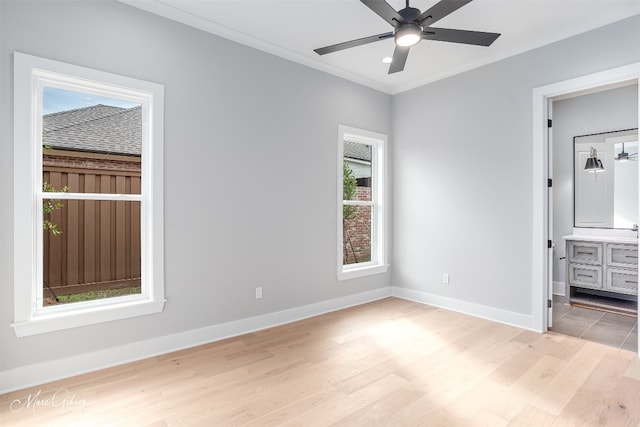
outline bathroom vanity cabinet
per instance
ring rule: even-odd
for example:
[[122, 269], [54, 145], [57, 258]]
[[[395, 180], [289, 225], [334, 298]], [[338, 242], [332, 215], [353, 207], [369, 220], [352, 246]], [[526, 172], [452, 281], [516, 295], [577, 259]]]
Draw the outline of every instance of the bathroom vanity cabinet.
[[567, 277], [569, 286], [582, 289], [600, 291], [608, 293], [626, 295], [638, 296], [638, 246], [637, 239], [617, 238], [610, 238], [572, 235], [563, 237], [566, 241]]

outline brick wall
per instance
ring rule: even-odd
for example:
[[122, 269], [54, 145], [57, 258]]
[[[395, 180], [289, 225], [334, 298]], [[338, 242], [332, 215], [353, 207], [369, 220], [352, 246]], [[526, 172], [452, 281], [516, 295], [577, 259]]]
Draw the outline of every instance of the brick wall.
[[[352, 219], [345, 221], [344, 225], [343, 246], [343, 260], [344, 264], [350, 264], [371, 261], [371, 208], [368, 206], [359, 206], [357, 212]], [[371, 194], [371, 188], [358, 186], [356, 189], [356, 200], [370, 200]]]

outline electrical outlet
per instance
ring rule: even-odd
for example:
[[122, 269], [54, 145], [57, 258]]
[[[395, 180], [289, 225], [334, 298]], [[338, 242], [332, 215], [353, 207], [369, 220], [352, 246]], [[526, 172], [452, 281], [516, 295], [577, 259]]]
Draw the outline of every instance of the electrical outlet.
[[444, 272], [442, 279], [443, 284], [449, 284], [449, 274], [445, 273]]
[[255, 298], [258, 299], [262, 299], [263, 295], [262, 291], [262, 287], [256, 287], [255, 292]]

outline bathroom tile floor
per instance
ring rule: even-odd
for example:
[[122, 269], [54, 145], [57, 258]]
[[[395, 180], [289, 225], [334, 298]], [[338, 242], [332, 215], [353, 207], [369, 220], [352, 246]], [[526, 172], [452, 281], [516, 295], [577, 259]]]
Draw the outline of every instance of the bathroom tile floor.
[[568, 305], [570, 298], [554, 295], [553, 318], [553, 326], [549, 329], [554, 332], [608, 345], [636, 352], [638, 351], [638, 319], [634, 317]]

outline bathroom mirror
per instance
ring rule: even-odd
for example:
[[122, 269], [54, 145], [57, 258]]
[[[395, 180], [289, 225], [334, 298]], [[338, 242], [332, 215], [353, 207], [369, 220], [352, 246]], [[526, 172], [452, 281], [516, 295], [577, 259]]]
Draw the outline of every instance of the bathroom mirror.
[[[632, 129], [574, 137], [574, 227], [624, 229], [633, 229], [638, 222], [638, 128]], [[584, 168], [588, 164], [592, 166], [590, 170]], [[592, 167], [597, 164], [602, 167]]]

